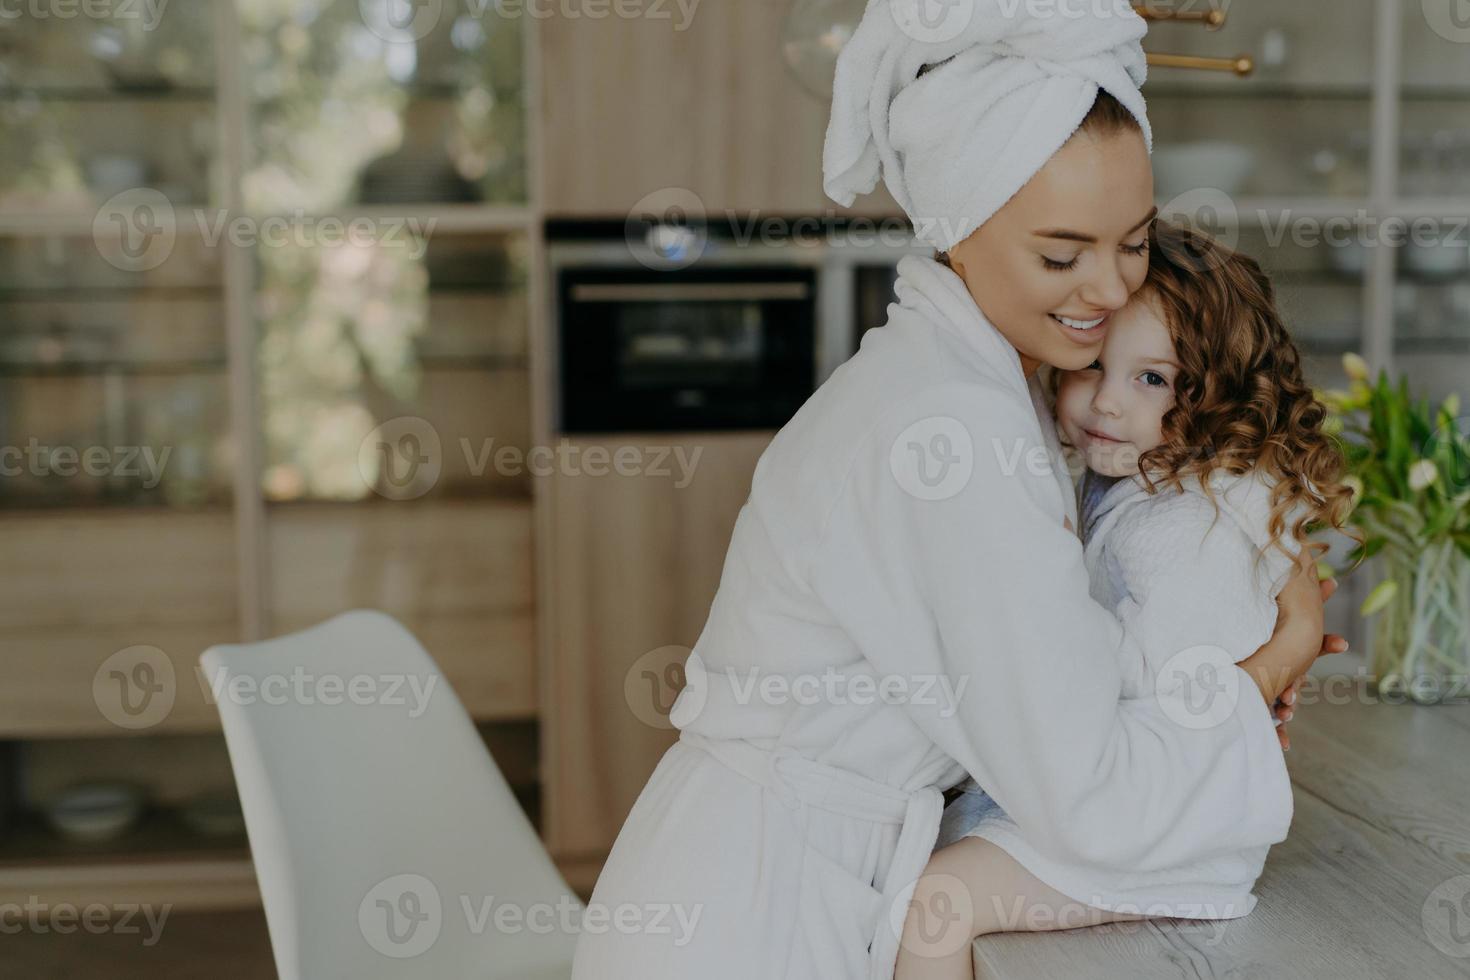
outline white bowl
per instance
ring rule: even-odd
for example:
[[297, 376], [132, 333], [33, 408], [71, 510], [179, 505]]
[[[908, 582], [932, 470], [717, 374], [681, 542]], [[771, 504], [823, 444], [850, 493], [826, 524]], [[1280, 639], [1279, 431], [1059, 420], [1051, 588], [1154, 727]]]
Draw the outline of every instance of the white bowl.
[[51, 825], [63, 836], [80, 841], [100, 841], [116, 838], [132, 828], [141, 816], [145, 805], [144, 793], [138, 787], [124, 783], [90, 783], [78, 785], [63, 792], [47, 807], [46, 814]]
[[1434, 242], [1410, 242], [1405, 251], [1404, 260], [1406, 268], [1417, 276], [1436, 279], [1454, 277], [1470, 269], [1470, 250], [1459, 236], [1452, 236], [1448, 239]]
[[1189, 191], [1204, 188], [1216, 189], [1230, 195], [1239, 194], [1256, 168], [1256, 151], [1237, 143], [1221, 140], [1205, 140], [1197, 142], [1157, 145], [1152, 154], [1157, 196], [1168, 199]]

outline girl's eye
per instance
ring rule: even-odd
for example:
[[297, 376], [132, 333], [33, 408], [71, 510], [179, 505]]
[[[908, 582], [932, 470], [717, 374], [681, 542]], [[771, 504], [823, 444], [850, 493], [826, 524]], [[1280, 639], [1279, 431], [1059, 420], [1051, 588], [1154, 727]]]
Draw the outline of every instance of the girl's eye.
[[1101, 364], [1100, 360], [1095, 360], [1090, 364], [1089, 364], [1085, 370], [1102, 370], [1103, 366]]
[[1167, 387], [1168, 383], [1167, 379], [1157, 372], [1148, 371], [1141, 376], [1149, 386], [1158, 387]]
[[1149, 246], [1148, 240], [1145, 239], [1137, 245], [1126, 245], [1121, 248], [1126, 253], [1132, 255], [1142, 255], [1148, 252]]

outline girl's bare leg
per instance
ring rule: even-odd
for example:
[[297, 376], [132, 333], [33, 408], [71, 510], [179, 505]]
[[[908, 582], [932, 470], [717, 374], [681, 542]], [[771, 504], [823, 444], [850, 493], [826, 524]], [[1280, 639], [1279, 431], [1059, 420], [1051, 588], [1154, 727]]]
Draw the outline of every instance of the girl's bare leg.
[[1075, 928], [1140, 918], [1136, 915], [1113, 913], [1086, 905], [1059, 893], [1034, 877], [1005, 851], [985, 839], [969, 837], [934, 852], [919, 881], [906, 919], [895, 974], [896, 980], [974, 980], [971, 944], [977, 936], [1006, 931], [1040, 931]]

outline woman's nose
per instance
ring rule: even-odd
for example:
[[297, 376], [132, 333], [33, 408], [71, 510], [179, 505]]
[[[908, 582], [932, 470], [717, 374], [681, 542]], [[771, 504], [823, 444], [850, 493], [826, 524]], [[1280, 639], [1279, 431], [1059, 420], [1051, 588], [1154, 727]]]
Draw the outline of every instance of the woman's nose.
[[1080, 298], [1091, 307], [1110, 311], [1121, 309], [1128, 301], [1130, 294], [1129, 287], [1116, 258], [1098, 263], [1097, 270], [1080, 291]]

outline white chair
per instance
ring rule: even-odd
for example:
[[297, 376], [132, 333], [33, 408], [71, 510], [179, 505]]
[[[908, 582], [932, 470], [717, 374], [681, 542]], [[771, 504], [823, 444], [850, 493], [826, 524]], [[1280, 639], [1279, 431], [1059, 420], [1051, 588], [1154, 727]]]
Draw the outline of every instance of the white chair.
[[582, 906], [558, 872], [459, 701], [428, 654], [402, 625], [383, 613], [355, 610], [298, 633], [258, 643], [214, 646], [200, 658], [218, 705], [241, 800], [280, 980], [415, 978], [548, 980], [568, 977]]

